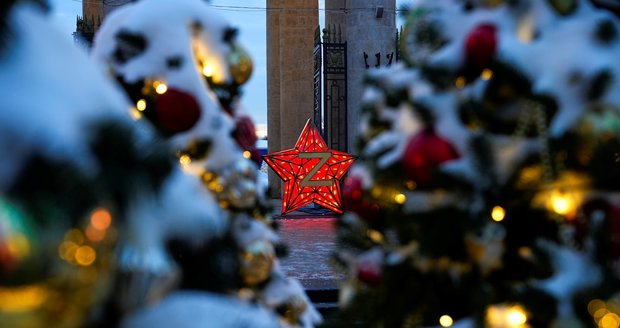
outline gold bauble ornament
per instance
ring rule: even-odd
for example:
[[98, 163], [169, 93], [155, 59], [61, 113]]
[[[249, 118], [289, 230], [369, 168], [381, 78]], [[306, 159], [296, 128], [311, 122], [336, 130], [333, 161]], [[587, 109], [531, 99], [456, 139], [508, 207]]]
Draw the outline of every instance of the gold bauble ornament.
[[239, 209], [249, 209], [255, 206], [257, 199], [257, 188], [256, 181], [257, 177], [256, 168], [252, 162], [246, 159], [241, 159], [215, 172], [205, 171], [202, 175], [202, 180], [209, 190], [215, 193], [223, 208], [231, 207]]
[[244, 47], [238, 44], [234, 44], [231, 51], [228, 55], [226, 59], [229, 67], [229, 70], [235, 84], [240, 85], [244, 84], [250, 79], [253, 69], [253, 63], [252, 59], [250, 55]]
[[[99, 208], [94, 210], [82, 220], [83, 224], [74, 227], [53, 208], [49, 208], [50, 218], [40, 218], [36, 220], [14, 203], [0, 196], [0, 322], [8, 327], [19, 328], [56, 327], [63, 328], [80, 327], [84, 325], [91, 310], [102, 303], [107, 296], [112, 272], [112, 260], [115, 235], [111, 214], [107, 209]], [[54, 222], [44, 226], [40, 222]]]
[[275, 259], [275, 251], [273, 245], [269, 242], [265, 240], [257, 240], [248, 245], [240, 255], [241, 268], [240, 271], [242, 277], [245, 284], [249, 286], [254, 286], [267, 280], [271, 275], [271, 273]]

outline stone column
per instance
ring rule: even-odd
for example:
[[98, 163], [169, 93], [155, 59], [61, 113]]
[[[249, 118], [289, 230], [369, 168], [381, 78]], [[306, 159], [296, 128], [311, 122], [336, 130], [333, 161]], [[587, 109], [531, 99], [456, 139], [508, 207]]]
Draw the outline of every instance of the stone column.
[[[268, 151], [273, 152], [293, 147], [307, 120], [313, 116], [313, 58], [314, 32], [318, 24], [318, 0], [267, 0], [267, 38], [268, 122]], [[281, 198], [281, 185], [279, 178], [271, 172], [269, 179], [272, 190], [272, 197]]]
[[344, 39], [347, 36], [347, 16], [346, 12], [347, 4], [348, 0], [325, 0], [325, 28], [330, 28], [335, 27], [337, 30], [339, 26]]
[[[396, 45], [395, 0], [326, 0], [326, 8], [331, 9], [326, 14], [326, 26], [340, 24], [347, 43], [347, 76], [348, 80], [347, 93], [347, 133], [348, 151], [354, 153], [360, 150], [353, 149], [359, 125], [359, 108], [363, 90], [362, 83], [365, 75], [369, 69], [374, 69], [377, 63], [376, 53], [379, 53], [380, 67], [386, 67], [389, 60], [387, 55], [393, 55], [392, 65], [396, 59]], [[366, 63], [364, 59], [364, 51], [368, 56], [367, 62], [370, 68], [366, 69]]]
[[98, 1], [92, 0], [94, 1], [82, 1], [82, 18], [86, 21], [90, 22], [95, 30], [97, 30], [101, 21], [103, 21], [104, 17], [103, 10], [103, 0]]

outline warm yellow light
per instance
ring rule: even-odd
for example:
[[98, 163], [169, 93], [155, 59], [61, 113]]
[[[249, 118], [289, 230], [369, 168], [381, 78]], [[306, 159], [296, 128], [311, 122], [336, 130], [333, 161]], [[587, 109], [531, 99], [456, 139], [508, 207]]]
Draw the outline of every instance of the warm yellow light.
[[111, 223], [112, 219], [111, 215], [109, 211], [103, 208], [99, 208], [99, 209], [94, 210], [91, 215], [90, 221], [92, 226], [96, 229], [100, 230], [104, 230], [108, 229]]
[[75, 261], [80, 265], [84, 266], [88, 266], [92, 264], [95, 260], [96, 258], [96, 253], [94, 249], [92, 247], [88, 246], [81, 246], [76, 250], [75, 255]]
[[180, 164], [185, 165], [189, 165], [191, 162], [191, 157], [187, 155], [181, 155], [179, 159]]
[[567, 215], [573, 210], [574, 204], [567, 194], [563, 192], [558, 190], [554, 190], [551, 195], [550, 203], [551, 205], [551, 209], [558, 214], [563, 215]]
[[48, 301], [48, 293], [46, 293], [46, 289], [39, 285], [28, 285], [30, 286], [18, 287], [4, 287], [0, 286], [0, 312], [24, 312], [36, 309]]
[[532, 259], [534, 255], [532, 249], [528, 247], [523, 246], [519, 248], [518, 251], [519, 256], [525, 259]]
[[518, 306], [513, 306], [515, 307], [510, 308], [507, 314], [507, 320], [510, 327], [517, 327], [526, 323], [527, 319], [527, 317], [525, 313], [522, 308]]
[[491, 79], [493, 75], [493, 71], [489, 69], [484, 69], [481, 75], [481, 76], [483, 80], [487, 80]]
[[208, 77], [212, 77], [214, 73], [214, 69], [212, 65], [208, 64], [205, 67], [204, 65], [202, 72], [204, 76]]
[[459, 77], [455, 80], [455, 86], [460, 89], [464, 87], [466, 83], [466, 81], [465, 77], [461, 77], [463, 76]]
[[137, 101], [136, 106], [137, 110], [140, 111], [144, 111], [146, 108], [146, 101], [143, 99], [141, 99]]
[[617, 314], [613, 313], [609, 313], [605, 314], [598, 323], [599, 327], [604, 328], [618, 328], [620, 325], [620, 318]]
[[209, 171], [205, 171], [202, 175], [202, 179], [204, 182], [208, 182], [212, 180], [214, 178], [214, 174], [213, 173]]
[[592, 315], [598, 310], [605, 307], [605, 303], [602, 300], [598, 299], [594, 299], [589, 302], [587, 308], [588, 306], [588, 312]]
[[442, 315], [439, 320], [440, 325], [443, 327], [449, 327], [453, 325], [453, 320], [450, 316], [446, 315]]
[[60, 258], [66, 261], [71, 262], [74, 260], [76, 250], [80, 247], [75, 242], [71, 241], [65, 241], [59, 245], [58, 252]]
[[85, 233], [86, 237], [93, 242], [98, 242], [104, 239], [106, 234], [106, 230], [101, 230], [97, 229], [92, 226], [90, 226], [86, 229]]
[[243, 157], [247, 159], [250, 159], [251, 157], [251, 152], [246, 150], [246, 151], [243, 152]]
[[373, 242], [378, 243], [383, 243], [384, 240], [383, 235], [382, 233], [376, 230], [372, 229], [368, 229], [367, 231], [367, 235]]
[[155, 91], [159, 94], [164, 94], [168, 89], [167, 85], [163, 83], [158, 83], [155, 88]]
[[134, 120], [138, 120], [142, 118], [142, 113], [135, 108], [131, 108], [130, 110], [130, 114], [131, 116]]
[[401, 205], [405, 203], [406, 201], [406, 196], [404, 194], [400, 193], [394, 197], [394, 199], [397, 204], [401, 204]]
[[505, 210], [500, 206], [494, 206], [492, 210], [491, 216], [494, 221], [498, 222], [502, 221], [505, 217]]
[[527, 316], [524, 309], [519, 305], [513, 305], [513, 306], [501, 304], [491, 306], [487, 309], [486, 322], [488, 327], [499, 328], [499, 327], [506, 328], [523, 328], [528, 327], [526, 324], [527, 320]]
[[597, 321], [599, 321], [604, 315], [608, 313], [607, 309], [603, 307], [604, 308], [600, 308], [593, 313], [593, 318]]

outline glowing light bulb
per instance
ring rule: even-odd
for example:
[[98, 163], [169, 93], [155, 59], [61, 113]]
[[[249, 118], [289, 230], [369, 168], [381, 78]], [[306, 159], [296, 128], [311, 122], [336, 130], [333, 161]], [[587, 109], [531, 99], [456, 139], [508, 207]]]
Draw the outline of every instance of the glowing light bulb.
[[483, 80], [487, 80], [491, 79], [493, 75], [493, 71], [489, 69], [484, 69], [481, 75], [481, 76]]
[[518, 327], [521, 325], [525, 324], [527, 320], [527, 316], [522, 308], [518, 306], [513, 306], [515, 307], [510, 308], [507, 314], [507, 321], [511, 328], [512, 327]]
[[186, 155], [181, 155], [179, 159], [180, 164], [185, 165], [189, 165], [191, 163], [191, 159], [190, 156]]
[[212, 65], [208, 64], [209, 65], [204, 66], [202, 72], [205, 77], [212, 77], [214, 73], [214, 69]]
[[75, 252], [75, 261], [80, 265], [84, 266], [88, 266], [92, 264], [95, 260], [96, 258], [96, 253], [94, 249], [92, 247], [88, 246], [80, 246]]
[[524, 328], [529, 326], [526, 324], [527, 320], [527, 316], [524, 309], [519, 305], [515, 305], [497, 304], [499, 305], [494, 305], [487, 308], [486, 321], [489, 327], [518, 328]]
[[145, 110], [147, 105], [145, 100], [143, 99], [139, 99], [136, 105], [137, 110], [141, 112]]
[[598, 326], [602, 328], [616, 328], [620, 326], [620, 318], [617, 314], [610, 312], [608, 313], [607, 313], [602, 317], [598, 323]]
[[246, 150], [246, 151], [243, 152], [243, 157], [247, 159], [250, 159], [251, 157], [251, 152]]
[[376, 230], [372, 229], [368, 229], [367, 234], [367, 235], [370, 239], [376, 243], [382, 243], [384, 239], [382, 233]]
[[551, 209], [555, 212], [560, 215], [567, 215], [573, 210], [574, 204], [566, 193], [558, 190], [554, 190], [551, 195], [550, 201]]
[[440, 325], [443, 327], [449, 327], [453, 325], [453, 320], [450, 316], [446, 315], [442, 315], [439, 320]]
[[166, 84], [160, 82], [159, 84], [158, 82], [155, 88], [155, 91], [159, 94], [165, 94], [163, 93], [167, 92], [168, 88]]
[[110, 226], [112, 219], [111, 214], [107, 210], [103, 208], [99, 208], [92, 212], [90, 220], [91, 225], [96, 229], [101, 230], [105, 230]]
[[396, 203], [401, 205], [405, 203], [406, 201], [406, 196], [404, 194], [400, 193], [394, 197], [394, 199]]
[[498, 206], [494, 206], [496, 207], [493, 207], [491, 214], [492, 219], [497, 222], [498, 222], [502, 221], [505, 217], [505, 211], [502, 207]]

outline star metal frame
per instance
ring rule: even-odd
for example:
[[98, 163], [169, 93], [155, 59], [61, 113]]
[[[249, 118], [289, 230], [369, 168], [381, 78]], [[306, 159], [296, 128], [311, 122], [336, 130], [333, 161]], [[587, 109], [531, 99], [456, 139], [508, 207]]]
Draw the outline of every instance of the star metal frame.
[[338, 213], [343, 213], [340, 186], [340, 181], [356, 159], [356, 156], [346, 153], [329, 149], [315, 126], [308, 120], [294, 148], [268, 154], [263, 157], [265, 161], [285, 183], [282, 204], [282, 216], [311, 203], [317, 204]]

